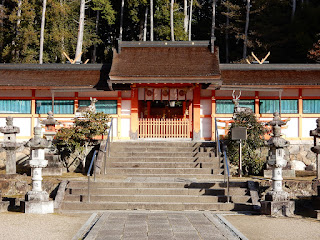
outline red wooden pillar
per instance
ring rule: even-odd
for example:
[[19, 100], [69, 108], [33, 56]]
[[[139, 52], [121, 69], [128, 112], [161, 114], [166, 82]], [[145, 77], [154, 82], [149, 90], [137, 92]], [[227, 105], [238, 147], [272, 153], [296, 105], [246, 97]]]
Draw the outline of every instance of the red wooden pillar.
[[193, 93], [193, 140], [197, 140], [195, 141], [201, 140], [200, 125], [200, 92], [201, 90], [199, 85], [198, 85], [194, 88]]
[[138, 139], [139, 122], [138, 115], [138, 89], [134, 86], [132, 86], [131, 93], [131, 123], [130, 138], [133, 139]]

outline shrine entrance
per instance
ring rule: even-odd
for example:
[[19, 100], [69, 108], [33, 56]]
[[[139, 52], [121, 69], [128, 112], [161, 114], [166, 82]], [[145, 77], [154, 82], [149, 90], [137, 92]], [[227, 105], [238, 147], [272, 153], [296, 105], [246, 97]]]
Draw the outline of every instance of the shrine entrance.
[[139, 103], [139, 110], [140, 114], [139, 123], [139, 138], [191, 138], [192, 121], [189, 120], [190, 116], [189, 112], [189, 108], [191, 105], [191, 101], [183, 100], [170, 101], [168, 100], [152, 100], [148, 101], [140, 100]]

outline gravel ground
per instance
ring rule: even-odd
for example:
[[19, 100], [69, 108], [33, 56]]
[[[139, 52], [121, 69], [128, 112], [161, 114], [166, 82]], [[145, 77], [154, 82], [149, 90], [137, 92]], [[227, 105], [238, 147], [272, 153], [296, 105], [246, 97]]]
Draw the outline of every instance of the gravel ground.
[[275, 218], [264, 216], [237, 215], [236, 215], [223, 215], [224, 218], [228, 220], [231, 224], [250, 240], [290, 240], [294, 239], [297, 240], [301, 239], [310, 240], [320, 240], [320, 221], [310, 218], [304, 218], [297, 216], [290, 218], [283, 217]]
[[91, 214], [50, 214], [40, 215], [9, 212], [7, 213], [0, 213], [0, 239], [13, 240], [17, 240], [21, 239], [28, 240], [70, 240], [77, 232], [88, 219]]

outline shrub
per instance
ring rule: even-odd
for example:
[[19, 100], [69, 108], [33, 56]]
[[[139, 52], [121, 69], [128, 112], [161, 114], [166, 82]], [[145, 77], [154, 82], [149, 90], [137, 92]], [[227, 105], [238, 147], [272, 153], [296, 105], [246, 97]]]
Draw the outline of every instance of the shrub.
[[83, 171], [84, 171], [86, 157], [89, 152], [89, 147], [96, 145], [98, 141], [95, 138], [95, 137], [106, 134], [109, 127], [108, 124], [110, 121], [109, 115], [104, 113], [94, 113], [90, 111], [84, 113], [83, 117], [79, 118], [75, 118], [74, 125], [70, 127], [64, 127], [60, 129], [57, 133], [55, 137], [54, 144], [58, 150], [61, 155], [63, 162], [68, 169], [70, 165], [68, 161], [71, 155], [75, 156], [71, 164], [78, 160], [82, 163]]
[[[233, 124], [232, 122], [231, 128], [236, 127], [247, 127], [247, 140], [242, 141], [242, 168], [243, 174], [248, 175], [257, 175], [261, 173], [265, 164], [266, 160], [259, 156], [259, 151], [261, 147], [265, 146], [265, 142], [264, 135], [266, 131], [265, 127], [258, 121], [254, 113], [245, 112], [241, 112], [236, 115]], [[239, 162], [239, 144], [237, 141], [231, 140], [231, 132], [230, 130], [226, 138], [227, 140], [227, 145], [228, 149], [227, 154], [230, 161], [234, 165], [238, 166]]]

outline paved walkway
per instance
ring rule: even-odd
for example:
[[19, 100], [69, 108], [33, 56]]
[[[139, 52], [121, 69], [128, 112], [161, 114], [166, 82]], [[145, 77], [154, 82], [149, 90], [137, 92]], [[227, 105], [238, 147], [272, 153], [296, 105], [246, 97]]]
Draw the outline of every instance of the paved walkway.
[[211, 212], [167, 212], [145, 211], [141, 212], [129, 211], [121, 211], [119, 212], [104, 212], [89, 232], [85, 238], [85, 240], [89, 240], [93, 239], [100, 240], [179, 240], [228, 240], [239, 239], [229, 231]]

